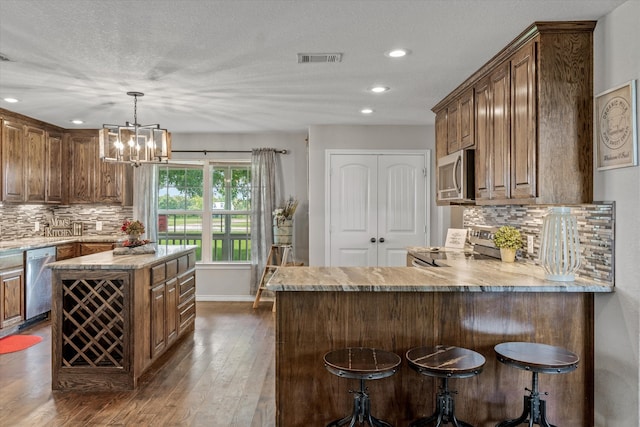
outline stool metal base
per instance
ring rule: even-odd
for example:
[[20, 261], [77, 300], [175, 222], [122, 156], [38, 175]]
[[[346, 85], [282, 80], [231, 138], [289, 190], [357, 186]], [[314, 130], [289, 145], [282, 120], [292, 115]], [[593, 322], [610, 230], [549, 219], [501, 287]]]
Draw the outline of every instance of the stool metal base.
[[436, 411], [431, 416], [422, 418], [415, 420], [409, 424], [409, 427], [424, 427], [435, 422], [434, 427], [439, 427], [445, 424], [451, 423], [455, 427], [474, 427], [467, 423], [457, 419], [454, 412], [455, 404], [452, 395], [456, 393], [448, 390], [448, 378], [442, 378], [442, 382], [441, 391], [438, 392], [436, 399]]
[[357, 422], [362, 426], [365, 422], [371, 427], [392, 427], [391, 424], [373, 417], [370, 410], [370, 401], [364, 385], [364, 379], [360, 379], [360, 390], [354, 392], [354, 405], [352, 414], [340, 419], [333, 421], [326, 426], [329, 427], [340, 427], [348, 424], [351, 427], [355, 427]]
[[531, 427], [536, 424], [542, 427], [556, 427], [548, 422], [546, 418], [546, 401], [540, 398], [540, 394], [538, 388], [538, 372], [533, 372], [532, 385], [530, 392], [530, 396], [524, 396], [524, 408], [520, 417], [516, 419], [504, 421], [496, 425], [496, 427], [514, 427], [523, 424], [527, 424]]

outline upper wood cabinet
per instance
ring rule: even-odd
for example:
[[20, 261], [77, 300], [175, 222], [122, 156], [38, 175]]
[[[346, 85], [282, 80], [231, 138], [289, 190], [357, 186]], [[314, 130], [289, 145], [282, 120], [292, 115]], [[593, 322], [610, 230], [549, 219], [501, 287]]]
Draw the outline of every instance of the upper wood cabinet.
[[24, 124], [7, 121], [2, 121], [2, 200], [6, 202], [23, 202], [25, 199], [25, 165], [24, 157], [25, 153], [24, 146]]
[[[436, 147], [440, 146], [439, 139], [446, 138], [448, 152], [467, 147], [475, 147], [476, 204], [574, 204], [591, 202], [593, 185], [592, 145], [593, 47], [593, 32], [596, 21], [574, 21], [570, 22], [537, 22], [533, 24], [432, 109], [436, 114]], [[455, 115], [447, 117], [447, 133], [441, 132], [438, 117], [453, 110]], [[473, 117], [467, 121], [467, 105], [473, 112]], [[473, 132], [465, 132], [467, 122], [472, 123]], [[444, 155], [436, 150], [437, 158]], [[466, 102], [470, 95], [472, 102]]]
[[104, 162], [99, 159], [99, 143], [98, 132], [82, 130], [69, 132], [70, 156], [71, 160], [69, 180], [69, 203], [95, 203], [118, 204], [130, 204], [131, 196], [127, 197], [124, 189], [126, 183], [128, 192], [130, 194], [131, 180], [125, 180], [125, 169], [126, 165]]
[[475, 146], [474, 129], [474, 91], [471, 87], [459, 97], [453, 100], [446, 108], [446, 119], [447, 132], [446, 136], [447, 146], [447, 153], [449, 154], [462, 149], [471, 148]]
[[62, 193], [63, 143], [61, 135], [51, 134], [41, 126], [20, 121], [2, 120], [2, 200], [7, 202], [50, 203], [62, 203]]

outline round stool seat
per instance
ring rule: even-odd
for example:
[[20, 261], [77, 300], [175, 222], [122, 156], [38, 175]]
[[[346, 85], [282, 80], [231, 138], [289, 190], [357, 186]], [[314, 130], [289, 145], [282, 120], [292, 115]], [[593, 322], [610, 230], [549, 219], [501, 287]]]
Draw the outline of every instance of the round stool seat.
[[351, 348], [351, 347], [328, 352], [324, 356], [324, 360], [326, 369], [337, 376], [348, 378], [373, 380], [388, 377], [394, 374], [401, 363], [401, 358], [396, 353], [373, 348]]
[[360, 383], [360, 390], [350, 391], [354, 394], [352, 414], [330, 422], [327, 427], [355, 426], [357, 421], [361, 424], [365, 422], [372, 427], [393, 427], [389, 423], [374, 417], [371, 412], [371, 405], [365, 384], [365, 380], [374, 380], [388, 377], [396, 373], [401, 362], [401, 358], [395, 353], [373, 348], [353, 347], [328, 352], [323, 357], [326, 369], [330, 372], [340, 377], [354, 379], [358, 379]]
[[533, 372], [550, 374], [571, 372], [577, 368], [579, 361], [579, 357], [572, 352], [563, 348], [544, 344], [525, 342], [507, 342], [499, 344], [494, 347], [495, 352], [499, 361], [505, 364], [514, 366], [518, 368]]
[[482, 355], [474, 351], [463, 348], [451, 346], [438, 345], [433, 347], [419, 347], [411, 349], [406, 353], [406, 358], [410, 367], [421, 373], [435, 377], [462, 378], [471, 377], [481, 372], [486, 360]]

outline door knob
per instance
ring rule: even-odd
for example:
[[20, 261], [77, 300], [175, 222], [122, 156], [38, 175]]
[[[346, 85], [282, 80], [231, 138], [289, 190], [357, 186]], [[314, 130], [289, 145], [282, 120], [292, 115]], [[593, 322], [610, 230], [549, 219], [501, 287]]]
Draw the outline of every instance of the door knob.
[[371, 243], [375, 243], [376, 242], [376, 238], [374, 237], [373, 236], [370, 240]]
[[382, 243], [386, 240], [384, 238], [380, 238], [379, 241], [381, 243]]

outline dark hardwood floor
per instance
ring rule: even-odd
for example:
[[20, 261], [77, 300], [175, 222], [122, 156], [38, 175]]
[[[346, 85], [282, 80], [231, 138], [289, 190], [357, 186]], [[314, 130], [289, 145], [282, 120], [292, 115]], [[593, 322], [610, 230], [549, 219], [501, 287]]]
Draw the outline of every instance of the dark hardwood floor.
[[264, 303], [256, 310], [248, 302], [198, 302], [195, 333], [186, 336], [179, 345], [142, 377], [136, 390], [123, 392], [76, 392], [51, 390], [51, 348], [50, 323], [46, 322], [20, 332], [43, 336], [43, 342], [19, 352], [0, 355], [0, 423], [3, 427], [24, 426], [98, 426], [107, 425], [130, 426], [167, 426], [254, 427], [275, 425], [275, 337], [274, 314], [269, 303]]

